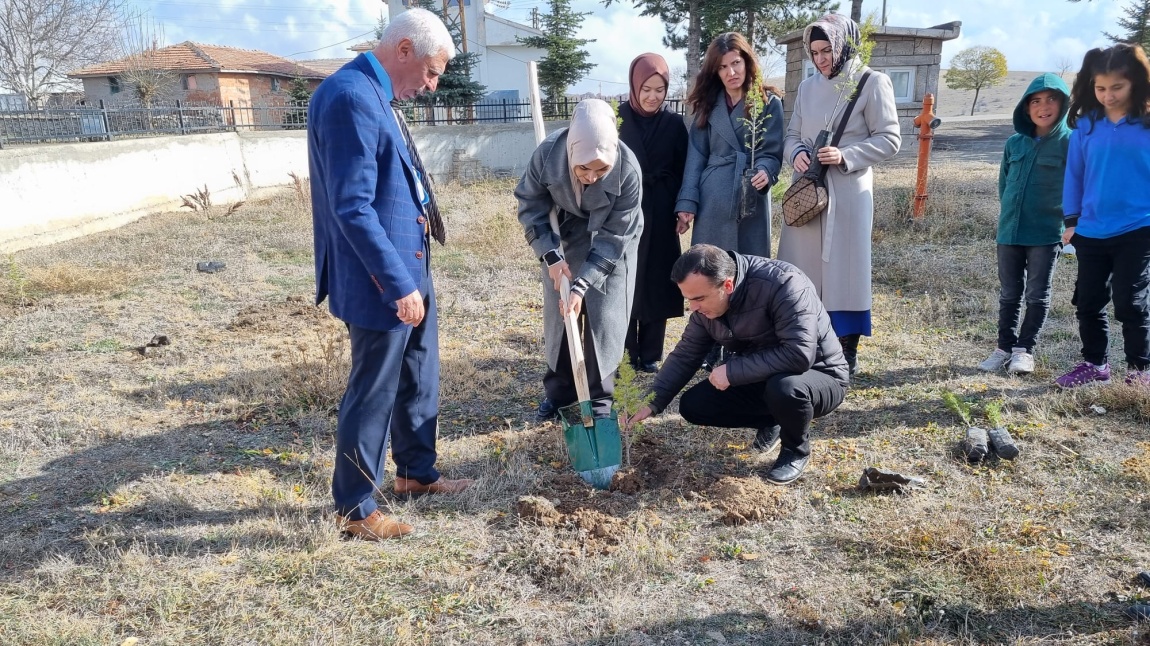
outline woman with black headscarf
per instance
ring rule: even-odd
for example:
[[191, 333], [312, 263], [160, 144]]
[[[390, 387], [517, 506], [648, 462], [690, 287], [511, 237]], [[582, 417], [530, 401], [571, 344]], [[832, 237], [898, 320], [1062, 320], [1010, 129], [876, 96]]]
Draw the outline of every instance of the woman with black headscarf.
[[653, 53], [639, 55], [630, 65], [630, 99], [619, 106], [620, 138], [635, 154], [643, 173], [643, 233], [639, 244], [635, 299], [626, 339], [626, 348], [636, 369], [654, 373], [662, 357], [667, 318], [683, 316], [683, 300], [679, 289], [670, 279], [671, 268], [681, 252], [675, 202], [681, 186], [687, 150], [687, 131], [682, 117], [665, 108], [670, 76], [668, 65], [662, 57]]
[[[869, 69], [857, 55], [861, 37], [858, 25], [847, 17], [830, 13], [808, 26], [804, 33], [804, 45], [817, 71], [799, 84], [785, 140], [785, 157], [792, 162], [796, 177], [808, 169], [813, 155], [828, 169], [825, 177], [830, 203], [825, 213], [801, 227], [785, 226], [782, 231], [778, 257], [799, 267], [813, 281], [827, 310], [853, 375], [858, 371], [857, 348], [861, 335], [871, 336], [871, 235], [873, 219], [873, 177], [870, 167], [894, 156], [902, 145], [892, 83], [886, 75]], [[813, 150], [813, 144], [822, 129], [834, 134], [851, 96], [857, 89], [859, 97], [837, 145]], [[869, 79], [859, 88], [860, 79], [869, 71]]]

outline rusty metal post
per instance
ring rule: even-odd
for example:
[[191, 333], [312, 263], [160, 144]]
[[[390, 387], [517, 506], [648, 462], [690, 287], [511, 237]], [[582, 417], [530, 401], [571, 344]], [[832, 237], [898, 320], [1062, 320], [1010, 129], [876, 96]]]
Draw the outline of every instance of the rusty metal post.
[[916, 221], [923, 219], [927, 197], [927, 180], [930, 156], [934, 135], [934, 129], [940, 125], [941, 121], [936, 117], [933, 109], [934, 103], [934, 95], [928, 92], [924, 98], [922, 110], [919, 115], [914, 118], [913, 125], [919, 128], [919, 149], [917, 161], [917, 173], [913, 211], [913, 216]]

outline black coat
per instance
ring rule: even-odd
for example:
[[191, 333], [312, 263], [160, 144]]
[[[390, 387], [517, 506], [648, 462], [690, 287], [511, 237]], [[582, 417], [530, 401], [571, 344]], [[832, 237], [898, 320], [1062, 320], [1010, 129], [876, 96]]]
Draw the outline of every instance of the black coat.
[[683, 315], [683, 299], [677, 285], [670, 280], [671, 267], [682, 252], [676, 228], [675, 204], [682, 182], [687, 150], [687, 130], [682, 117], [664, 108], [649, 118], [635, 113], [626, 102], [618, 106], [621, 119], [620, 138], [635, 154], [643, 174], [643, 190], [642, 209], [645, 225], [639, 244], [635, 299], [631, 318], [641, 321], [655, 321]]
[[746, 256], [728, 251], [737, 264], [735, 287], [729, 298], [729, 308], [724, 316], [711, 320], [698, 311], [691, 315], [682, 337], [657, 374], [653, 389], [656, 396], [650, 406], [653, 412], [661, 412], [692, 378], [715, 343], [719, 343], [733, 355], [726, 363], [728, 381], [734, 386], [762, 382], [776, 374], [801, 374], [814, 369], [833, 378], [845, 388], [849, 385], [848, 367], [840, 344], [813, 284], [799, 269], [786, 262], [754, 256]]

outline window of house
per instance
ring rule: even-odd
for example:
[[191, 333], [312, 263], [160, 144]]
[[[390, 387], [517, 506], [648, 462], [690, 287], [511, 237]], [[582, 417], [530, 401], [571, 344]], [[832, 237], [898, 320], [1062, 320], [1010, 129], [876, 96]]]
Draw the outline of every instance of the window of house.
[[194, 74], [185, 74], [181, 76], [181, 81], [182, 89], [186, 91], [192, 90], [196, 90], [197, 88], [196, 78]]
[[271, 92], [280, 92], [280, 79], [274, 76], [271, 80]]
[[915, 72], [914, 68], [886, 68], [877, 70], [885, 73], [890, 79], [892, 83], [894, 91], [895, 99], [897, 103], [906, 103], [914, 101]]
[[108, 80], [109, 82], [110, 94], [115, 94], [121, 92], [121, 87], [120, 80], [116, 77], [109, 77]]
[[[890, 79], [893, 86], [896, 103], [914, 102], [915, 70], [912, 66], [906, 68], [873, 68], [877, 71], [885, 73]], [[807, 78], [816, 73], [816, 69], [811, 61], [805, 60], [803, 66], [803, 79]]]

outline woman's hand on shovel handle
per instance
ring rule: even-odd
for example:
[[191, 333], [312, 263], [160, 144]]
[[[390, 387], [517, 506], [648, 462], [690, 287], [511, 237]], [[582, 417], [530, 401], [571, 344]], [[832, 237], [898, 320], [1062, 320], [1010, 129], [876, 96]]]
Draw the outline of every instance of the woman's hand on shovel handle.
[[581, 308], [581, 304], [583, 299], [580, 295], [572, 293], [566, 299], [560, 298], [560, 307], [561, 313], [565, 318], [570, 310], [576, 317], [580, 314]]
[[649, 406], [645, 405], [632, 416], [626, 416], [621, 420], [625, 431], [630, 431], [633, 425], [646, 419], [652, 415], [651, 410]]
[[554, 287], [556, 291], [561, 291], [561, 280], [565, 275], [569, 281], [572, 281], [572, 275], [568, 265], [565, 260], [561, 260], [555, 264], [548, 267], [549, 276], [553, 281]]

